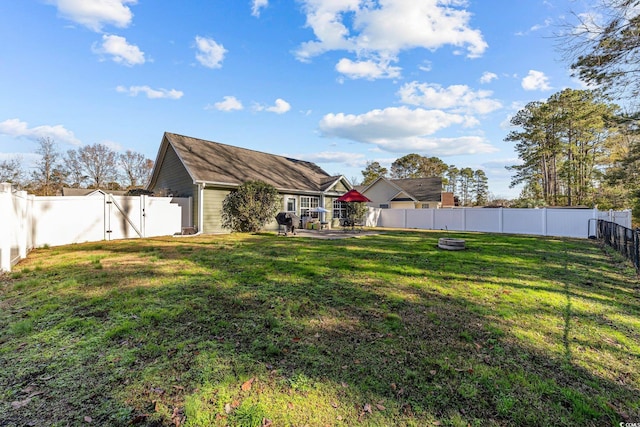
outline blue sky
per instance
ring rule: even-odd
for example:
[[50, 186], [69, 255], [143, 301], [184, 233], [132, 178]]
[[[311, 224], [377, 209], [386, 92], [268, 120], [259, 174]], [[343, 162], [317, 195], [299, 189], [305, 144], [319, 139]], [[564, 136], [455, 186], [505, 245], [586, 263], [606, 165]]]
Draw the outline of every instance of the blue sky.
[[509, 189], [510, 173], [503, 167], [517, 162], [512, 143], [505, 143], [509, 118], [529, 101], [545, 99], [565, 87], [584, 88], [571, 75], [557, 48], [558, 40], [552, 36], [562, 31], [573, 15], [589, 12], [589, 1], [551, 0], [32, 0], [0, 2], [0, 161], [20, 155], [26, 165], [33, 161], [38, 137], [53, 137], [61, 152], [87, 144], [104, 143], [118, 151], [135, 150], [154, 160], [164, 131], [167, 131], [315, 162], [328, 172], [360, 180], [367, 161], [377, 161], [388, 168], [393, 160], [410, 153], [440, 157], [447, 163], [486, 171], [490, 190], [495, 197], [517, 197], [519, 189]]

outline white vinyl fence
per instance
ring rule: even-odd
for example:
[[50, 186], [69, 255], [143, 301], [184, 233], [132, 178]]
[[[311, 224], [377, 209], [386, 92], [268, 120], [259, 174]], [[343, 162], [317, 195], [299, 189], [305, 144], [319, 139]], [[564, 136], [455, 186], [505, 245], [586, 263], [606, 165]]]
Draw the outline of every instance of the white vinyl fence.
[[183, 227], [191, 227], [191, 198], [152, 197], [148, 196], [113, 196], [109, 194], [97, 193], [91, 196], [75, 197], [42, 197], [30, 195], [23, 191], [12, 192], [10, 184], [0, 183], [0, 271], [9, 271], [14, 264], [26, 256], [28, 251], [36, 247], [53, 246], [92, 241], [171, 235], [181, 232]]
[[420, 229], [467, 231], [518, 234], [586, 238], [595, 234], [595, 219], [605, 219], [627, 227], [631, 229], [631, 211], [599, 211], [595, 209], [555, 208], [528, 209], [514, 208], [463, 208], [441, 209], [385, 209], [369, 208], [367, 220], [367, 225], [377, 227]]

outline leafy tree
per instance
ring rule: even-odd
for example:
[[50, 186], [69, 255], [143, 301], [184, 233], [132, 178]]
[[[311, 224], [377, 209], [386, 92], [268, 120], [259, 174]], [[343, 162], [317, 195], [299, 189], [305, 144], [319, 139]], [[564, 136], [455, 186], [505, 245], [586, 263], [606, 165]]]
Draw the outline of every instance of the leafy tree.
[[126, 152], [119, 155], [118, 159], [126, 180], [125, 186], [128, 188], [134, 188], [146, 185], [150, 178], [150, 175], [153, 168], [153, 161], [149, 159], [145, 158], [145, 156], [139, 153], [128, 150]]
[[[456, 194], [463, 183], [466, 187], [461, 191], [466, 192], [468, 197], [467, 204], [471, 204], [473, 200], [472, 196], [478, 189], [474, 182], [481, 178], [480, 186], [481, 198], [482, 204], [486, 203], [489, 191], [486, 176], [483, 171], [476, 178], [472, 169], [465, 168], [465, 175], [461, 176], [461, 170], [454, 165], [448, 165], [438, 157], [428, 157], [413, 153], [399, 158], [394, 161], [391, 166], [391, 178], [397, 179], [418, 178], [438, 177], [442, 179], [443, 190]], [[380, 176], [386, 175], [386, 168], [382, 168], [378, 162], [369, 162], [366, 169], [362, 172], [365, 177], [364, 185], [372, 182]]]
[[364, 178], [362, 184], [363, 185], [368, 185], [372, 183], [377, 179], [381, 177], [385, 177], [388, 172], [387, 168], [381, 166], [379, 162], [375, 161], [372, 162], [368, 161], [365, 168], [362, 172]]
[[413, 178], [438, 177], [443, 177], [448, 169], [448, 167], [442, 160], [437, 157], [431, 157], [421, 156], [418, 154], [412, 153], [399, 158], [391, 164], [391, 176], [396, 179]]
[[444, 186], [446, 191], [454, 194], [457, 192], [459, 175], [460, 175], [460, 170], [456, 167], [454, 165], [450, 165], [447, 170], [445, 174], [445, 178], [446, 182], [443, 181]]
[[391, 164], [391, 177], [395, 179], [414, 178], [421, 177], [422, 156], [412, 153], [397, 159]]
[[[577, 26], [564, 37], [569, 39], [565, 50], [575, 74], [587, 83], [599, 86], [611, 93], [634, 98], [640, 94], [640, 70], [637, 66], [640, 60], [640, 0], [600, 0], [600, 10], [596, 9], [590, 14], [576, 15], [580, 20]], [[602, 17], [606, 17], [603, 23], [597, 20]]]
[[447, 171], [449, 167], [440, 158], [436, 157], [422, 157], [420, 168], [420, 173], [421, 177], [439, 177], [443, 178]]
[[365, 218], [365, 216], [368, 210], [368, 206], [364, 203], [360, 202], [345, 202], [346, 208], [346, 217], [358, 223], [362, 222]]
[[623, 209], [632, 208], [634, 217], [640, 219], [640, 129], [637, 117], [633, 116], [619, 121], [620, 131], [615, 138], [609, 139], [609, 156], [604, 178], [607, 185], [598, 189], [596, 201], [601, 209]]
[[488, 201], [489, 196], [488, 183], [488, 179], [484, 171], [479, 169], [474, 172], [473, 181], [474, 188], [473, 192], [475, 196], [475, 205], [486, 205]]
[[25, 183], [24, 180], [24, 172], [22, 168], [22, 161], [20, 157], [17, 157], [9, 159], [0, 161], [0, 182], [6, 182], [12, 184], [13, 187], [17, 189], [22, 189]]
[[222, 223], [223, 227], [228, 228], [236, 232], [256, 232], [263, 228], [265, 224], [273, 220], [280, 204], [280, 197], [275, 187], [269, 184], [259, 181], [248, 181], [227, 195], [223, 202], [222, 215]]
[[474, 173], [473, 169], [467, 167], [460, 170], [459, 181], [459, 186], [462, 206], [467, 206], [471, 204], [473, 197], [473, 192], [474, 188], [473, 183]]
[[545, 102], [531, 102], [511, 119], [511, 124], [521, 129], [510, 132], [505, 141], [517, 142], [515, 148], [522, 163], [507, 168], [516, 173], [512, 178], [511, 186], [525, 184], [530, 198], [543, 200], [550, 205], [575, 205], [593, 203], [594, 190], [601, 179], [601, 169], [607, 155], [607, 140], [617, 131], [611, 125], [616, 106], [607, 104], [595, 91], [589, 91], [567, 89], [553, 95]]

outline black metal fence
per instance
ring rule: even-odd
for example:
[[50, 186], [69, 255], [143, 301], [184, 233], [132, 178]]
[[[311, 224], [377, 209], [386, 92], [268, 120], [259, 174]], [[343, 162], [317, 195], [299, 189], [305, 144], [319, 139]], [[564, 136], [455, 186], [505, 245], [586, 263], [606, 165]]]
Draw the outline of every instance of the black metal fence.
[[620, 253], [632, 262], [640, 274], [640, 229], [633, 230], [613, 222], [602, 220], [598, 220], [597, 225], [597, 238]]

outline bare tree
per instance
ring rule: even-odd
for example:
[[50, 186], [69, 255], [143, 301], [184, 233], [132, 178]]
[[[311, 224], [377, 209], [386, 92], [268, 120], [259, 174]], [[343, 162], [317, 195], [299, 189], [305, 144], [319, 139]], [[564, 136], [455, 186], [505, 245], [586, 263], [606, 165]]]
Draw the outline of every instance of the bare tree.
[[153, 165], [153, 161], [149, 159], [145, 158], [145, 156], [139, 153], [128, 150], [124, 153], [119, 155], [118, 159], [121, 167], [124, 172], [124, 176], [128, 183], [125, 183], [128, 188], [132, 189], [144, 186], [148, 183]]
[[16, 188], [21, 190], [24, 186], [24, 173], [22, 167], [22, 160], [19, 156], [14, 158], [0, 161], [0, 182], [5, 182], [10, 183]]
[[578, 21], [560, 37], [566, 58], [571, 62], [574, 73], [587, 83], [596, 85], [621, 98], [636, 98], [640, 93], [640, 15], [640, 0], [599, 0], [599, 7], [586, 14], [573, 14]]
[[55, 195], [58, 189], [62, 187], [65, 176], [58, 163], [58, 159], [60, 155], [55, 144], [54, 140], [48, 137], [43, 137], [38, 140], [39, 147], [36, 150], [36, 154], [40, 155], [40, 159], [36, 163], [35, 170], [32, 171], [32, 186], [36, 194], [46, 196]]
[[65, 165], [65, 172], [68, 178], [68, 182], [70, 186], [74, 188], [78, 188], [82, 187], [88, 178], [86, 174], [84, 173], [81, 161], [80, 162], [79, 153], [75, 150], [68, 150], [66, 154], [64, 159]]
[[117, 167], [117, 153], [105, 145], [101, 144], [95, 144], [82, 147], [76, 150], [74, 155], [73, 150], [67, 152], [67, 157], [77, 163], [73, 165], [73, 178], [78, 182], [85, 177], [90, 188], [102, 188], [109, 183], [117, 181], [118, 172]]

